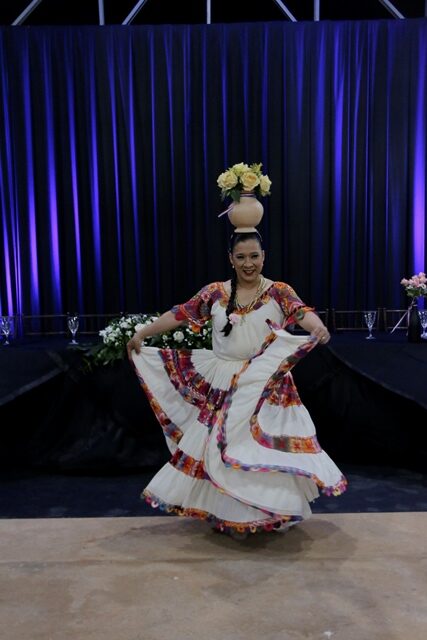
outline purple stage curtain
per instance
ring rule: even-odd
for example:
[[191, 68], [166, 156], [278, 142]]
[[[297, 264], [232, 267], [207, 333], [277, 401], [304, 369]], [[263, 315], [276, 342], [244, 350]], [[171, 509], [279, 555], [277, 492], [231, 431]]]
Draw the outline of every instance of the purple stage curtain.
[[5, 27], [0, 29], [0, 312], [11, 314], [61, 313], [75, 309], [83, 313], [162, 310], [189, 298], [203, 283], [228, 277], [227, 243], [232, 227], [226, 218], [216, 218], [224, 208], [215, 179], [226, 167], [238, 162], [260, 162], [272, 180], [272, 195], [263, 200], [265, 214], [260, 227], [267, 251], [266, 276], [291, 283], [303, 299], [319, 308], [400, 307], [407, 303], [399, 279], [426, 268], [427, 78], [427, 19], [369, 21], [147, 26], [69, 27]]

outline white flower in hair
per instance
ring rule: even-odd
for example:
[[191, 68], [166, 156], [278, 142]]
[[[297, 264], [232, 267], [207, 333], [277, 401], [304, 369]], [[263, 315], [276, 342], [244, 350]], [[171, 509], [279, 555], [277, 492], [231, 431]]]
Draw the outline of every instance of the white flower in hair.
[[231, 313], [228, 317], [229, 322], [233, 325], [238, 324], [240, 321], [240, 317], [239, 315], [235, 313]]

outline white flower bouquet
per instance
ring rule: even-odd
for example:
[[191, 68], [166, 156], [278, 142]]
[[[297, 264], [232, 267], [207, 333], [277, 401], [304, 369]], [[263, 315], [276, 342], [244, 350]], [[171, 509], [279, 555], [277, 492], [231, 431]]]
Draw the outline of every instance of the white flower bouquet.
[[234, 202], [239, 202], [242, 191], [252, 192], [257, 196], [265, 196], [270, 195], [270, 188], [272, 183], [269, 177], [261, 172], [262, 163], [248, 165], [242, 162], [235, 164], [217, 177], [217, 183], [221, 191], [221, 198], [231, 197]]
[[[126, 347], [127, 343], [136, 331], [158, 319], [159, 314], [154, 315], [148, 314], [129, 314], [111, 320], [107, 326], [99, 332], [102, 342], [85, 350], [87, 367], [91, 369], [93, 365], [108, 365], [127, 356]], [[212, 333], [211, 323], [209, 321], [200, 329], [183, 325], [174, 330], [150, 337], [144, 341], [144, 345], [162, 348], [187, 349], [205, 348], [210, 349], [212, 345], [211, 337]]]

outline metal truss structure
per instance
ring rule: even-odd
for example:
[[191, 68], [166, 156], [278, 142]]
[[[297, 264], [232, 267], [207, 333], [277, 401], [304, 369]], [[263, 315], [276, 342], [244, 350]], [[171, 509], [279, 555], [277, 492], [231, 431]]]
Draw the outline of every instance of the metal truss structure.
[[[25, 24], [28, 18], [31, 14], [44, 0], [32, 0], [20, 13], [11, 24], [17, 26]], [[138, 0], [128, 14], [123, 16], [122, 25], [130, 25], [146, 4], [148, 0]], [[397, 19], [405, 19], [405, 16], [392, 0], [372, 0], [372, 2], [379, 2], [389, 13], [393, 17]], [[285, 18], [293, 22], [297, 22], [299, 18], [291, 12], [286, 3], [281, 0], [271, 0], [281, 11]], [[312, 0], [312, 20], [317, 21], [321, 20], [322, 4], [322, 0]], [[87, 0], [98, 4], [98, 24], [102, 26], [106, 24], [105, 19], [105, 13], [104, 0]], [[206, 24], [212, 24], [212, 3], [216, 0], [200, 0], [201, 3], [205, 2]], [[424, 0], [424, 13], [418, 17], [427, 17], [427, 0]]]

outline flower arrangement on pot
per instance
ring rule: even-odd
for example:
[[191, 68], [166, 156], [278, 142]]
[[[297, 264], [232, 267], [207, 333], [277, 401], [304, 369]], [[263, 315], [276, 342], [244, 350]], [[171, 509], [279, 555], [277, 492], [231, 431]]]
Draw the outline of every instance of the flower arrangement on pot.
[[218, 176], [217, 183], [221, 191], [221, 197], [224, 201], [225, 197], [229, 197], [235, 202], [239, 202], [242, 192], [251, 192], [258, 196], [265, 196], [270, 195], [270, 188], [272, 183], [268, 175], [261, 173], [262, 163], [254, 163], [250, 165], [241, 162], [230, 167]]
[[260, 163], [248, 164], [241, 162], [230, 167], [217, 178], [217, 183], [221, 190], [221, 198], [231, 197], [232, 201], [229, 207], [217, 217], [227, 214], [231, 223], [235, 226], [237, 232], [251, 232], [256, 231], [256, 225], [258, 225], [262, 218], [264, 210], [262, 204], [258, 201], [257, 196], [265, 196], [270, 195], [270, 188], [272, 183], [269, 177], [261, 172], [262, 164]]

